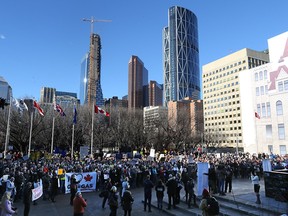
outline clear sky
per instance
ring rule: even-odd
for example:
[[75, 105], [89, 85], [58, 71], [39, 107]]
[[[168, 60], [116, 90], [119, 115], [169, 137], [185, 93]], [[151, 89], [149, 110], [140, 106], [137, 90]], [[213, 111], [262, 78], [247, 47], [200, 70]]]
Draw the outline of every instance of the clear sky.
[[162, 57], [162, 28], [168, 25], [168, 8], [177, 5], [191, 10], [198, 17], [200, 64], [200, 71], [203, 65], [218, 59], [243, 48], [248, 48], [260, 51], [268, 48], [267, 40], [288, 30], [288, 20], [287, 16], [288, 0], [243, 0], [239, 1], [223, 0], [24, 0], [1, 0], [0, 5], [0, 74], [12, 87], [14, 97], [19, 98], [33, 97], [39, 101], [41, 87], [52, 87], [60, 91], [75, 92], [79, 98], [80, 76], [80, 61], [89, 48], [90, 22], [83, 22], [81, 18], [93, 18], [99, 20], [112, 20], [112, 22], [94, 22], [94, 32], [101, 36], [102, 48], [101, 82], [104, 98], [115, 96], [121, 97], [127, 95], [128, 85], [128, 63], [131, 56], [136, 55], [142, 60], [149, 73], [149, 80], [155, 80], [159, 83], [163, 83]]

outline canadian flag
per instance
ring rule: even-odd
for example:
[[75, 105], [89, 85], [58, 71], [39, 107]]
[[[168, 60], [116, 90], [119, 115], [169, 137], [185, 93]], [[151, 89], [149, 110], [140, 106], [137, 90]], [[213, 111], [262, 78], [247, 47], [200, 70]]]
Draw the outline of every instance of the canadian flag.
[[256, 112], [255, 113], [255, 117], [259, 119], [260, 119], [260, 115]]
[[111, 115], [109, 113], [99, 107], [95, 105], [94, 106], [94, 111], [96, 114], [100, 113], [106, 115], [104, 116], [108, 117]]
[[33, 103], [33, 105], [38, 111], [41, 116], [44, 116], [44, 112], [38, 103], [34, 100]]

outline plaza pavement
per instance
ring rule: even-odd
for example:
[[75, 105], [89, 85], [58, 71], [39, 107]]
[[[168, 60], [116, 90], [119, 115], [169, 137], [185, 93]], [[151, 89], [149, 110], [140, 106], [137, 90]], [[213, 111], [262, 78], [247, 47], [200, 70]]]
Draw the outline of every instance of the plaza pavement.
[[[264, 215], [279, 216], [285, 213], [288, 214], [288, 203], [277, 201], [272, 198], [265, 197], [264, 184], [264, 180], [260, 180], [261, 188], [261, 198], [262, 204], [260, 205], [255, 204], [256, 197], [253, 191], [253, 185], [249, 179], [233, 179], [233, 186], [232, 193], [227, 193], [226, 196], [215, 196], [218, 198], [221, 208], [221, 202], [239, 203], [237, 205], [241, 203], [246, 204], [248, 213], [251, 206], [255, 211], [255, 215], [263, 216]], [[143, 188], [136, 188], [131, 190], [134, 200], [132, 212], [132, 215], [144, 216], [145, 215], [151, 216], [172, 215], [200, 215], [201, 211], [197, 208], [191, 209], [190, 212], [181, 212], [179, 208], [187, 208], [182, 202], [178, 209], [166, 210], [167, 206], [167, 195], [165, 191], [163, 211], [159, 211], [156, 207], [156, 196], [154, 191], [152, 197], [152, 204], [153, 208], [151, 213], [143, 211], [143, 197], [144, 199]], [[69, 204], [70, 194], [61, 194], [56, 196], [56, 202], [44, 201], [40, 198], [37, 202], [39, 204], [35, 205], [31, 204], [30, 216], [66, 216], [73, 215], [73, 208]], [[82, 193], [84, 198], [86, 198], [88, 205], [85, 211], [85, 216], [109, 216], [110, 211], [108, 205], [104, 211], [101, 207], [103, 199], [98, 196], [99, 192], [92, 192], [90, 193]], [[18, 215], [23, 215], [23, 205], [21, 201], [15, 203], [15, 206], [18, 207]], [[245, 212], [245, 207], [236, 215], [253, 215]], [[117, 216], [124, 216], [123, 211], [121, 207], [119, 207]], [[184, 200], [184, 191], [181, 189], [181, 199]], [[268, 209], [272, 213], [261, 213]], [[227, 213], [221, 215], [229, 215], [235, 213]], [[199, 200], [196, 201], [199, 205]]]

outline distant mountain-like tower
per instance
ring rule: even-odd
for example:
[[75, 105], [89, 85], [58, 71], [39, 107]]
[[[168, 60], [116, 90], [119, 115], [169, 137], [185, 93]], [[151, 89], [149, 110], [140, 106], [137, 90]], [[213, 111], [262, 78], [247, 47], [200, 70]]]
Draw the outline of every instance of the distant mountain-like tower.
[[198, 35], [198, 27], [197, 18], [195, 14], [189, 10], [178, 6], [169, 7], [168, 20], [168, 27], [163, 28], [163, 52], [164, 86], [164, 105], [167, 106], [168, 101], [178, 101], [188, 97], [196, 100], [200, 99], [200, 79], [199, 58]]

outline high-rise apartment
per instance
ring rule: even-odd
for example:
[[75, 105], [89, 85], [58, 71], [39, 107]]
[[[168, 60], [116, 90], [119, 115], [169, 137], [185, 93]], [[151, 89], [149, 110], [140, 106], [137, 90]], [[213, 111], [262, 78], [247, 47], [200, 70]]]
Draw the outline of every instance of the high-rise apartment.
[[[84, 97], [83, 102], [88, 104], [89, 106], [95, 104], [99, 106], [103, 106], [104, 104], [103, 95], [101, 85], [101, 81], [100, 77], [101, 73], [101, 40], [99, 35], [93, 33], [90, 37], [90, 50], [87, 59], [87, 54], [84, 58], [82, 62], [81, 71], [80, 96], [80, 97]], [[82, 94], [81, 92], [82, 90], [83, 92]], [[86, 83], [83, 82], [88, 82]]]
[[130, 59], [129, 61], [128, 72], [128, 107], [129, 109], [142, 108], [146, 106], [148, 106], [148, 70], [144, 67], [144, 63], [141, 61], [139, 57], [133, 55]]
[[151, 80], [149, 84], [149, 106], [163, 106], [163, 85], [158, 84], [156, 81]]
[[169, 7], [168, 20], [168, 26], [163, 29], [163, 50], [164, 90], [164, 105], [167, 106], [168, 101], [178, 101], [186, 97], [190, 97], [196, 100], [200, 99], [200, 80], [199, 57], [198, 34], [198, 27], [197, 18], [195, 14], [189, 10], [178, 6]]
[[6, 100], [6, 102], [9, 102], [10, 100], [10, 96], [12, 96], [12, 89], [11, 87], [5, 79], [1, 76], [0, 77], [0, 98], [2, 98]]
[[267, 51], [260, 52], [245, 48], [203, 66], [202, 70], [203, 74], [203, 90], [204, 112], [204, 130], [205, 128], [204, 136], [206, 142], [210, 139], [219, 146], [224, 147], [233, 147], [238, 148], [243, 147], [242, 136], [243, 129], [242, 126], [242, 121], [240, 101], [239, 82], [239, 72], [265, 64], [269, 63], [269, 56]]

